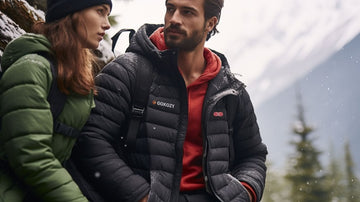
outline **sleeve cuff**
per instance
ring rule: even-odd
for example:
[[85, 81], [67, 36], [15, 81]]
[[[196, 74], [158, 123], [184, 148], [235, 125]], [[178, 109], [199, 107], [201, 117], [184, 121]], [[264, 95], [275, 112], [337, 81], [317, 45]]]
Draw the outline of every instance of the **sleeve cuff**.
[[252, 187], [248, 184], [245, 182], [241, 182], [244, 187], [245, 187], [252, 197], [252, 202], [256, 202], [257, 200], [256, 194]]

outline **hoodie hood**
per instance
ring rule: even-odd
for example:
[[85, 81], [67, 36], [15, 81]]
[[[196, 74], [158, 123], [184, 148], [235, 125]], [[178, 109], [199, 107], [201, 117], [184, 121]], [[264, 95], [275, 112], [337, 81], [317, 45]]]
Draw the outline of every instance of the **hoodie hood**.
[[[150, 38], [154, 33], [164, 26], [163, 24], [145, 24], [141, 26], [131, 39], [130, 44], [126, 51], [127, 52], [131, 52], [142, 55], [147, 58], [154, 63], [159, 62], [165, 66], [169, 63], [175, 62], [175, 64], [171, 64], [177, 66], [176, 61], [176, 57], [177, 51], [173, 49], [166, 49], [166, 47], [158, 46], [161, 48], [166, 50], [159, 50], [156, 44], [153, 43]], [[229, 87], [225, 84], [229, 82], [231, 86], [236, 89], [241, 88], [246, 86], [241, 82], [231, 73], [229, 63], [224, 55], [214, 50], [209, 49], [219, 57], [221, 61], [221, 69], [224, 71], [220, 71], [215, 78], [211, 82], [211, 86], [216, 86], [215, 92], [219, 90], [219, 89]], [[174, 60], [169, 59], [173, 58]]]
[[3, 54], [1, 61], [1, 65], [2, 71], [4, 71], [9, 67], [16, 61], [21, 57], [28, 54], [43, 52], [51, 52], [51, 45], [50, 43], [45, 36], [36, 34], [27, 33], [16, 39], [10, 42], [6, 47]]

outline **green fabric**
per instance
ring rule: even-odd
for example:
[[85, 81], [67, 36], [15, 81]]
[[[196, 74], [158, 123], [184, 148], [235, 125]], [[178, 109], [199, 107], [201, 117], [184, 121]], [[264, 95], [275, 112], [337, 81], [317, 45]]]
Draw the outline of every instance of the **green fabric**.
[[[51, 86], [52, 74], [48, 60], [34, 53], [41, 51], [49, 51], [50, 44], [46, 38], [40, 35], [26, 34], [7, 45], [2, 58], [2, 68], [7, 69], [0, 81], [0, 112], [1, 120], [0, 143], [0, 159], [10, 165], [11, 171], [0, 167], [0, 201], [13, 202], [21, 201], [25, 194], [25, 190], [30, 190], [43, 201], [56, 202], [78, 202], [87, 201], [67, 171], [62, 167], [61, 163], [70, 157], [71, 151], [76, 139], [59, 134], [53, 134], [53, 122], [49, 104], [46, 99]], [[94, 107], [92, 95], [85, 96], [75, 95], [69, 95], [63, 110], [59, 117], [59, 121], [80, 130], [85, 123], [90, 113], [91, 108]], [[20, 180], [16, 180], [12, 175], [16, 176]], [[20, 184], [27, 188], [20, 188]]]

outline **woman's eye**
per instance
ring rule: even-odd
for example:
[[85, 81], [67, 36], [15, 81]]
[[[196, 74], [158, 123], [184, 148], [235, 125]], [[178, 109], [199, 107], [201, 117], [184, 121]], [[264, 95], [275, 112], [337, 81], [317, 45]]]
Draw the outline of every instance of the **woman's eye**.
[[98, 14], [103, 15], [104, 15], [105, 11], [103, 9], [99, 9], [97, 10]]

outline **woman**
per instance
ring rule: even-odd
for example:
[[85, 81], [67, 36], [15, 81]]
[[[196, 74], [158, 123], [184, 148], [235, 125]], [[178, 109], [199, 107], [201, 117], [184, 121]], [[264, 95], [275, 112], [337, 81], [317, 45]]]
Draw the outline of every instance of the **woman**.
[[[54, 132], [53, 125], [53, 118], [47, 98], [52, 83], [52, 79], [56, 79], [59, 90], [67, 96], [66, 101], [62, 111], [57, 120], [61, 123], [79, 130], [85, 123], [92, 107], [94, 107], [93, 96], [95, 92], [91, 64], [95, 60], [89, 50], [97, 48], [105, 33], [110, 27], [108, 16], [111, 10], [112, 4], [111, 0], [47, 0], [47, 6], [46, 23], [37, 24], [34, 28], [35, 34], [26, 34], [8, 44], [3, 54], [1, 66], [5, 71], [0, 81], [0, 115], [1, 119], [0, 142], [0, 202], [39, 201], [50, 201], [77, 202], [88, 201], [62, 165], [69, 157], [76, 138]], [[57, 67], [57, 77], [53, 78], [50, 62]]]

